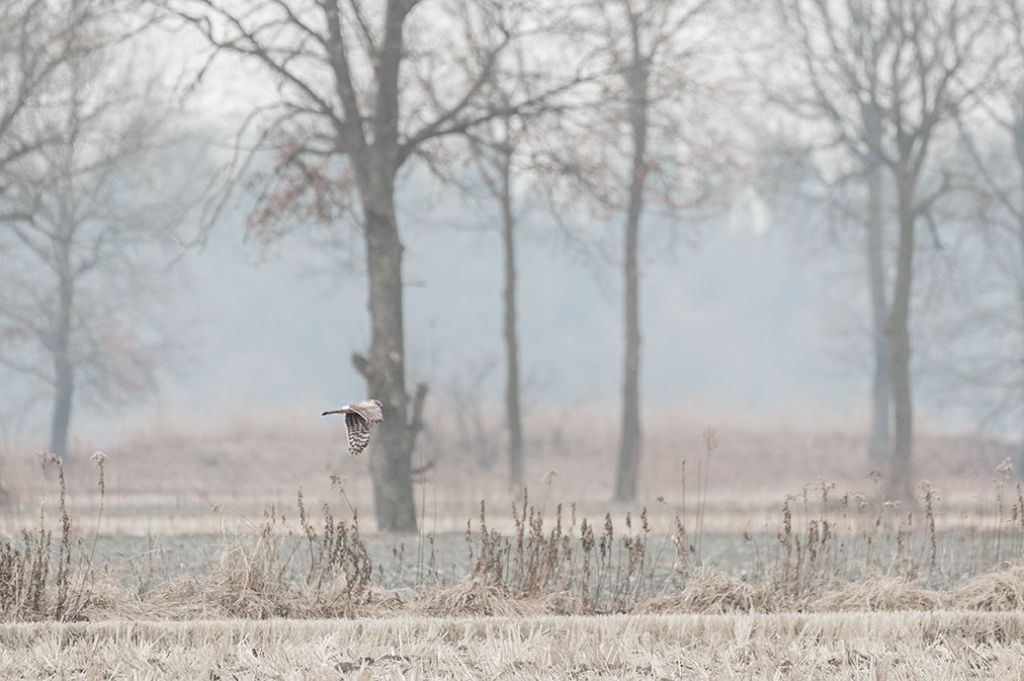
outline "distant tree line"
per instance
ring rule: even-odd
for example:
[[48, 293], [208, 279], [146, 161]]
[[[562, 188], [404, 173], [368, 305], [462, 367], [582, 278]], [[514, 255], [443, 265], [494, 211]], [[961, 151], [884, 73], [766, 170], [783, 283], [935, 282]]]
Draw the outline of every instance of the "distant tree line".
[[[524, 193], [534, 194], [572, 238], [611, 242], [622, 284], [622, 394], [614, 498], [625, 503], [636, 499], [642, 456], [642, 257], [653, 212], [684, 229], [727, 208], [739, 178], [779, 154], [799, 158], [825, 203], [842, 206], [859, 230], [872, 343], [870, 465], [887, 471], [887, 499], [913, 500], [915, 314], [923, 255], [954, 233], [991, 256], [984, 316], [1011, 338], [1001, 356], [958, 361], [963, 377], [999, 391], [1001, 411], [1024, 416], [1024, 0], [580, 0], [8, 0], [0, 9], [0, 369], [36, 381], [52, 399], [50, 449], [66, 457], [73, 405], [83, 394], [107, 403], [154, 390], [159, 353], [166, 343], [147, 313], [155, 272], [175, 259], [183, 244], [177, 232], [196, 196], [161, 152], [174, 139], [176, 118], [184, 115], [159, 67], [140, 68], [139, 46], [174, 34], [200, 41], [204, 53], [184, 92], [202, 92], [210, 72], [259, 74], [268, 84], [266, 99], [239, 122], [236, 153], [215, 187], [211, 220], [230, 195], [245, 198], [250, 231], [277, 236], [315, 223], [354, 231], [365, 250], [370, 343], [350, 359], [386, 412], [370, 459], [377, 523], [384, 531], [416, 529], [412, 463], [428, 394], [427, 385], [409, 386], [403, 288], [403, 227], [397, 218], [396, 197], [407, 167], [427, 168], [454, 189], [483, 192], [500, 224], [507, 456], [510, 486], [522, 486], [527, 455], [521, 388], [517, 244]], [[968, 300], [957, 328], [981, 319]], [[809, 180], [781, 175], [771, 185]]]

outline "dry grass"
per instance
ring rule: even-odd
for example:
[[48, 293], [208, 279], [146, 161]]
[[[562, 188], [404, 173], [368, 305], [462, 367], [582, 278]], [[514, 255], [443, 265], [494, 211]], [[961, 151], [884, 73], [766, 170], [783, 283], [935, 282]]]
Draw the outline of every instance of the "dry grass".
[[0, 678], [41, 679], [180, 679], [184, 678], [283, 679], [343, 678], [366, 679], [649, 679], [700, 678], [715, 679], [828, 678], [837, 681], [860, 679], [1021, 679], [1024, 674], [1024, 616], [1017, 614], [936, 613], [631, 616], [602, 617], [422, 618], [340, 621], [199, 621], [175, 623], [100, 622], [85, 624], [29, 624], [0, 626]]
[[949, 600], [950, 604], [958, 608], [971, 610], [1000, 611], [1024, 610], [1024, 566], [1016, 566], [1009, 569], [978, 576], [953, 592]]
[[901, 578], [876, 578], [860, 582], [853, 582], [845, 585], [838, 589], [815, 598], [808, 605], [808, 609], [820, 612], [883, 611], [929, 611], [942, 609], [949, 598], [938, 593], [921, 588]]
[[[709, 547], [709, 468], [718, 464], [718, 441], [709, 431], [702, 452], [677, 469], [682, 489], [691, 488], [689, 503], [658, 502], [654, 514], [643, 508], [594, 513], [592, 506], [556, 504], [555, 478], [549, 476], [538, 501], [524, 493], [495, 515], [481, 502], [474, 520], [464, 524], [465, 561], [452, 580], [434, 556], [434, 537], [421, 534], [414, 564], [396, 549], [393, 565], [374, 564], [356, 516], [338, 519], [329, 504], [313, 508], [302, 494], [288, 507], [271, 504], [257, 523], [244, 518], [239, 535], [220, 525], [224, 553], [209, 571], [171, 579], [94, 560], [97, 535], [110, 520], [103, 456], [99, 458], [96, 503], [85, 507], [69, 504], [63, 470], [57, 467], [55, 512], [0, 545], [0, 641], [0, 678], [388, 678], [827, 678], [845, 679], [1024, 678], [1024, 492], [1010, 483], [1010, 467], [999, 467], [989, 498], [969, 531], [947, 537], [935, 528], [956, 525], [932, 486], [924, 484], [917, 508], [875, 503], [867, 496], [820, 481], [787, 498], [754, 534], [748, 522], [732, 532], [749, 557], [740, 565], [718, 566]], [[404, 570], [416, 579], [406, 588], [386, 587], [382, 576]]]
[[[43, 460], [44, 467], [50, 465], [56, 467], [58, 479], [58, 500], [57, 504], [59, 529], [55, 547], [53, 534], [47, 529], [44, 514], [40, 513], [39, 525], [33, 530], [22, 528], [18, 543], [7, 541], [0, 544], [0, 618], [8, 620], [51, 618], [66, 621], [79, 620], [92, 601], [96, 578], [92, 563], [92, 546], [87, 548], [82, 540], [72, 547], [72, 519], [66, 505], [66, 482], [63, 465], [56, 457], [49, 455]], [[99, 473], [99, 488], [102, 499], [105, 484], [104, 471], [105, 456], [100, 454], [96, 459]], [[73, 564], [76, 548], [78, 555], [77, 565]]]
[[[316, 404], [299, 411], [242, 414], [216, 426], [184, 418], [140, 428], [118, 442], [80, 442], [68, 468], [68, 508], [88, 513], [96, 502], [93, 469], [86, 459], [94, 446], [108, 452], [114, 464], [108, 478], [108, 532], [177, 534], [218, 531], [225, 520], [208, 512], [215, 503], [249, 516], [258, 514], [267, 503], [288, 501], [300, 486], [316, 502], [331, 498], [330, 474], [343, 476], [352, 502], [371, 518], [372, 494], [365, 460], [345, 455], [340, 423], [319, 419]], [[707, 490], [707, 529], [741, 529], [746, 523], [756, 527], [776, 512], [779, 499], [808, 483], [808, 471], [855, 493], [872, 494], [861, 424], [804, 422], [762, 424], [684, 409], [652, 409], [645, 422], [644, 462], [638, 492], [655, 518], [655, 498], [662, 497], [673, 507], [682, 506], [678, 463], [688, 460], [691, 480], [697, 480], [698, 462], [703, 456], [702, 432], [707, 422], [716, 423], [720, 442], [709, 472], [714, 484]], [[615, 420], [609, 410], [580, 408], [571, 410], [540, 409], [530, 415], [526, 481], [535, 487], [550, 469], [560, 473], [551, 486], [552, 498], [570, 499], [592, 516], [609, 509], [615, 456]], [[495, 508], [505, 508], [513, 499], [505, 482], [503, 462], [493, 454], [502, 450], [500, 412], [482, 414], [488, 448], [470, 447], [457, 425], [438, 408], [422, 438], [422, 461], [436, 464], [417, 493], [427, 528], [434, 532], [457, 531], [483, 497]], [[946, 501], [970, 511], [978, 495], [988, 497], [992, 469], [1015, 450], [1010, 444], [980, 438], [930, 434], [922, 426], [916, 474], [946, 491]], [[32, 443], [23, 443], [0, 463], [3, 483], [12, 493], [16, 511], [7, 523], [0, 513], [0, 525], [15, 529], [36, 512], [36, 500], [49, 489], [39, 478]]]
[[[604, 556], [568, 553], [562, 578], [523, 577], [531, 572], [541, 576], [550, 572], [509, 554], [507, 563], [527, 566], [500, 573], [479, 567], [475, 574], [452, 586], [426, 584], [410, 589], [384, 589], [373, 585], [365, 561], [366, 551], [352, 525], [347, 545], [323, 563], [323, 552], [338, 541], [318, 533], [308, 539], [309, 556], [277, 533], [276, 521], [271, 519], [258, 535], [230, 546], [210, 574], [131, 588], [111, 570], [94, 570], [76, 559], [66, 579], [72, 586], [62, 590], [59, 579], [42, 577], [34, 588], [38, 602], [12, 601], [2, 615], [5, 621], [57, 620], [62, 621], [116, 619], [162, 621], [206, 619], [296, 619], [427, 616], [444, 618], [475, 617], [533, 617], [545, 615], [672, 614], [714, 615], [743, 613], [965, 611], [1024, 613], [1024, 565], [982, 574], [961, 585], [934, 591], [904, 577], [877, 577], [810, 589], [768, 576], [752, 583], [704, 565], [689, 576], [673, 574], [656, 589], [641, 589], [636, 586], [653, 578], [623, 566], [609, 549]], [[584, 577], [579, 561], [590, 564], [592, 577]], [[6, 576], [0, 574], [0, 588], [10, 590]], [[523, 557], [533, 550], [526, 541]]]
[[799, 604], [783, 592], [775, 589], [766, 583], [752, 584], [705, 567], [678, 593], [656, 597], [640, 604], [639, 608], [644, 612], [665, 613], [690, 613], [717, 614], [743, 612], [774, 612], [797, 609]]
[[[491, 527], [483, 501], [475, 524], [467, 522], [464, 538], [469, 572], [449, 581], [439, 577], [432, 537], [421, 538], [416, 565], [404, 566], [404, 550], [393, 554], [399, 570], [408, 569], [416, 580], [397, 590], [380, 580], [387, 570], [372, 560], [354, 511], [351, 520], [336, 519], [329, 504], [313, 514], [299, 491], [292, 522], [274, 505], [266, 509], [262, 523], [247, 535], [229, 539], [218, 563], [206, 572], [172, 580], [149, 573], [127, 578], [123, 566], [94, 563], [96, 535], [81, 535], [66, 505], [63, 471], [58, 465], [58, 533], [55, 541], [42, 517], [37, 528], [0, 545], [0, 619], [8, 621], [101, 619], [111, 617], [147, 619], [241, 618], [246, 619], [429, 615], [474, 616], [684, 613], [890, 611], [957, 609], [995, 611], [1024, 610], [1024, 569], [1013, 562], [1024, 559], [1024, 497], [1018, 485], [1012, 503], [1005, 500], [1011, 468], [1003, 465], [995, 486], [996, 532], [979, 536], [978, 549], [992, 562], [976, 561], [973, 581], [949, 579], [949, 557], [965, 551], [967, 544], [945, 547], [935, 529], [937, 496], [932, 486], [922, 486], [922, 509], [906, 511], [889, 504], [873, 504], [846, 494], [836, 500], [833, 484], [820, 483], [783, 502], [775, 533], [756, 540], [745, 531], [743, 541], [753, 545], [752, 562], [729, 574], [701, 555], [707, 483], [702, 477], [690, 517], [675, 516], [672, 535], [655, 536], [646, 508], [617, 524], [608, 512], [598, 524], [559, 503], [546, 515], [551, 490], [545, 490], [542, 507], [533, 506], [526, 492], [511, 508], [511, 531], [507, 534]], [[105, 500], [105, 456], [97, 458], [99, 499]], [[715, 438], [708, 432], [702, 465], [705, 472], [715, 452]]]

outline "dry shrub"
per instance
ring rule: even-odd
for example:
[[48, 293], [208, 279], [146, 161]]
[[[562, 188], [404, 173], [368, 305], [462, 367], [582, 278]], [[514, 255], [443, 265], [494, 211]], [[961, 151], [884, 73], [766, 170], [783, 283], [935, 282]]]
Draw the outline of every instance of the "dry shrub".
[[475, 536], [468, 521], [465, 536], [473, 569], [473, 581], [498, 587], [511, 598], [530, 601], [554, 599], [558, 611], [587, 612], [627, 612], [655, 586], [654, 563], [649, 552], [651, 530], [646, 507], [642, 508], [636, 523], [629, 512], [625, 513], [624, 528], [616, 528], [610, 513], [605, 513], [603, 524], [597, 528], [584, 517], [578, 519], [575, 504], [570, 505], [566, 514], [562, 503], [556, 504], [549, 527], [543, 510], [530, 505], [528, 494], [524, 489], [520, 504], [511, 507], [514, 530], [509, 537], [488, 526], [485, 503], [481, 500], [478, 532]]
[[202, 590], [206, 602], [224, 616], [261, 619], [273, 617], [321, 617], [354, 616], [370, 604], [372, 567], [366, 547], [360, 536], [357, 516], [350, 522], [335, 520], [329, 508], [325, 506], [323, 532], [318, 534], [308, 519], [300, 490], [298, 498], [299, 516], [309, 555], [305, 581], [295, 579], [290, 573], [296, 549], [288, 549], [283, 540], [291, 532], [280, 532], [284, 522], [273, 508], [267, 510], [265, 524], [252, 540], [227, 549]]
[[534, 601], [545, 613], [553, 615], [570, 615], [595, 614], [585, 597], [574, 591], [558, 591], [535, 597]]
[[189, 578], [180, 578], [163, 582], [145, 596], [145, 600], [139, 602], [144, 617], [154, 617], [181, 620], [206, 619], [222, 615], [209, 601], [205, 589], [194, 580]]
[[158, 618], [163, 619], [180, 619], [176, 610], [184, 604], [179, 600], [166, 603], [158, 603], [140, 600], [126, 591], [122, 584], [108, 575], [101, 578], [97, 577], [92, 579], [88, 587], [89, 599], [78, 613], [78, 621], [97, 621], [115, 619], [126, 619], [133, 620]]
[[543, 607], [534, 599], [515, 599], [504, 587], [475, 579], [449, 588], [433, 589], [426, 593], [415, 604], [416, 612], [427, 615], [447, 617], [476, 615], [489, 616], [514, 616], [544, 614]]
[[1024, 565], [1018, 565], [1008, 569], [978, 576], [952, 593], [950, 601], [953, 606], [959, 609], [994, 611], [1024, 610]]
[[939, 594], [916, 586], [902, 578], [875, 578], [860, 582], [851, 582], [834, 591], [828, 592], [812, 600], [809, 604], [808, 609], [819, 612], [852, 611], [900, 611], [923, 610], [927, 611], [941, 609], [942, 599]]
[[41, 527], [35, 534], [23, 530], [21, 546], [15, 546], [6, 541], [0, 547], [0, 615], [4, 620], [25, 619], [33, 619], [45, 617], [49, 609], [49, 596], [47, 586], [50, 556], [50, 534]]
[[262, 619], [274, 617], [288, 617], [293, 610], [294, 599], [290, 586], [284, 578], [284, 567], [281, 563], [279, 549], [272, 537], [264, 537], [260, 534], [251, 545], [236, 545], [226, 550], [211, 575], [205, 588], [200, 590], [208, 602], [219, 611], [230, 617]]
[[[690, 534], [682, 516], [674, 517], [674, 531], [659, 542], [644, 508], [635, 518], [627, 510], [623, 525], [615, 526], [609, 512], [596, 526], [570, 506], [555, 505], [551, 516], [545, 517], [547, 498], [539, 508], [530, 505], [526, 492], [512, 508], [511, 535], [489, 526], [485, 506], [481, 501], [478, 533], [468, 522], [465, 537], [472, 572], [464, 582], [442, 589], [421, 580], [408, 592], [389, 591], [372, 584], [373, 566], [354, 511], [351, 520], [336, 520], [327, 505], [315, 525], [298, 493], [298, 523], [289, 523], [271, 506], [257, 532], [225, 548], [220, 561], [209, 574], [159, 584], [129, 592], [123, 573], [92, 565], [96, 542], [73, 538], [72, 519], [66, 507], [63, 471], [59, 469], [59, 526], [51, 535], [41, 517], [38, 528], [0, 545], [0, 621], [116, 618], [181, 620], [205, 618], [298, 619], [415, 614], [458, 616], [578, 615], [616, 613], [720, 613], [938, 610], [944, 607], [978, 610], [1024, 610], [1024, 565], [979, 577], [955, 590], [941, 594], [922, 588], [926, 575], [958, 574], [939, 564], [933, 512], [934, 490], [925, 485], [925, 533], [912, 534], [922, 524], [893, 504], [870, 505], [852, 494], [830, 502], [831, 483], [821, 482], [783, 503], [781, 526], [772, 545], [760, 548], [747, 531], [743, 536], [753, 552], [754, 564], [745, 566], [750, 582], [700, 564], [700, 511]], [[1024, 549], [1024, 495], [1012, 510], [1019, 536], [998, 534], [1006, 554]], [[98, 457], [102, 517], [104, 455]], [[881, 573], [890, 576], [859, 581], [861, 575]], [[675, 552], [675, 570], [665, 569]]]
[[[52, 555], [54, 541], [50, 531], [46, 529], [44, 512], [40, 509], [39, 526], [34, 532], [23, 528], [19, 545], [6, 540], [0, 544], [0, 618], [7, 620], [53, 619], [67, 621], [84, 619], [85, 613], [91, 606], [96, 578], [92, 565], [92, 551], [84, 552], [82, 542], [77, 543], [77, 557], [72, 541], [72, 519], [67, 509], [66, 498], [67, 489], [63, 463], [54, 454], [43, 454], [42, 461], [44, 471], [47, 465], [56, 465], [58, 477], [58, 504], [60, 532], [56, 542], [57, 556]], [[103, 472], [104, 455], [97, 453], [100, 458], [93, 457], [99, 463], [100, 514], [105, 490]], [[54, 579], [50, 582], [52, 556], [56, 558]]]
[[755, 585], [709, 568], [703, 568], [679, 593], [653, 598], [640, 605], [639, 609], [643, 612], [716, 614], [738, 612], [773, 612], [787, 608], [788, 602], [785, 596], [765, 583]]

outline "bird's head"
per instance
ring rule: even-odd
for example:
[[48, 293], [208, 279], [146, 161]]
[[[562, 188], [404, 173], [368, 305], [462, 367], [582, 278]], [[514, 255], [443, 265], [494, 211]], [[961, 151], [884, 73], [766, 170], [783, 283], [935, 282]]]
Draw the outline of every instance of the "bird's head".
[[371, 399], [373, 400], [369, 400], [376, 406], [383, 411], [383, 406], [380, 400], [375, 399]]

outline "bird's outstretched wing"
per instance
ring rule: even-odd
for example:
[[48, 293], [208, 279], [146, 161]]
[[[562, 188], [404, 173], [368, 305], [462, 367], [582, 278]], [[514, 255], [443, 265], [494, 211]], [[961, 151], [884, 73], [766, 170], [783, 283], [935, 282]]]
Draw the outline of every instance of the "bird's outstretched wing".
[[383, 418], [381, 404], [379, 401], [370, 399], [358, 402], [350, 406], [351, 410], [357, 413], [365, 419], [370, 424], [380, 423]]
[[382, 405], [379, 400], [372, 399], [361, 401], [351, 405], [347, 405], [337, 410], [326, 411], [321, 415], [345, 414], [346, 433], [350, 454], [357, 455], [363, 451], [369, 444], [371, 427], [375, 424], [380, 423], [383, 419]]
[[355, 410], [345, 413], [345, 419], [347, 438], [350, 454], [354, 456], [359, 454], [366, 448], [369, 443], [370, 437], [370, 422]]

